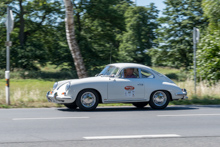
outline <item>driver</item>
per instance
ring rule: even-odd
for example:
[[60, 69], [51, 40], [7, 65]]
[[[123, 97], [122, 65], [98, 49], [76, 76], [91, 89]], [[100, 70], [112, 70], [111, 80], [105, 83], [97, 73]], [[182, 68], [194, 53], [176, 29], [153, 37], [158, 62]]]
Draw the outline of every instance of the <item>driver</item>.
[[134, 68], [128, 68], [124, 70], [125, 79], [126, 78], [138, 78], [133, 74], [134, 72]]

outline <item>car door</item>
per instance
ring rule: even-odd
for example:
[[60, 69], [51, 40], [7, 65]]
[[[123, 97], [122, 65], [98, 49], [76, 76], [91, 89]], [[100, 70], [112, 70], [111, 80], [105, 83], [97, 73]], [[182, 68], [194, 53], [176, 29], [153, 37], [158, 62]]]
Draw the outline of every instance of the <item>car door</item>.
[[150, 100], [150, 96], [152, 92], [156, 90], [158, 87], [158, 85], [160, 81], [155, 80], [155, 76], [154, 75], [150, 70], [146, 69], [140, 69], [140, 76], [142, 80], [143, 82], [144, 80], [145, 90], [145, 100], [148, 101]]
[[[135, 78], [124, 78], [123, 76], [114, 78], [110, 78], [108, 84], [108, 101], [109, 101], [118, 102], [116, 101], [122, 102], [139, 101], [144, 100], [145, 90], [145, 85], [142, 79], [139, 78], [139, 72], [140, 74], [138, 67], [137, 69], [137, 74], [136, 72], [137, 77]], [[121, 72], [123, 73], [123, 69]]]

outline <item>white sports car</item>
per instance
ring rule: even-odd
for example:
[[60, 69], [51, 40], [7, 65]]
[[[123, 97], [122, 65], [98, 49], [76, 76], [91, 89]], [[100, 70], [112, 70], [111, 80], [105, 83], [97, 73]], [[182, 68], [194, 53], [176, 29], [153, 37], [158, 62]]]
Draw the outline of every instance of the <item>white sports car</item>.
[[184, 99], [188, 98], [186, 90], [180, 88], [170, 79], [164, 75], [157, 72], [149, 67], [143, 65], [131, 63], [117, 63], [107, 65], [96, 77], [92, 77], [88, 78], [67, 80], [56, 82], [53, 87], [53, 91], [47, 92], [46, 96], [49, 102], [52, 102], [62, 104], [71, 109], [75, 109], [78, 107], [82, 110], [94, 110], [99, 103], [131, 103], [135, 106], [139, 108], [145, 107], [148, 103], [154, 109], [163, 109], [167, 107], [169, 101], [175, 100]]

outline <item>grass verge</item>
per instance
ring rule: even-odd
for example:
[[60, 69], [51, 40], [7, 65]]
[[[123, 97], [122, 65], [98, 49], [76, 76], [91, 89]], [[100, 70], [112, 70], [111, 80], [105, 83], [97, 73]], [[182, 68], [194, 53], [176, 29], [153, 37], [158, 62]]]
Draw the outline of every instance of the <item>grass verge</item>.
[[220, 105], [220, 97], [210, 96], [204, 96], [201, 98], [202, 97], [197, 97], [195, 94], [192, 98], [185, 100], [179, 100], [170, 102], [170, 105]]

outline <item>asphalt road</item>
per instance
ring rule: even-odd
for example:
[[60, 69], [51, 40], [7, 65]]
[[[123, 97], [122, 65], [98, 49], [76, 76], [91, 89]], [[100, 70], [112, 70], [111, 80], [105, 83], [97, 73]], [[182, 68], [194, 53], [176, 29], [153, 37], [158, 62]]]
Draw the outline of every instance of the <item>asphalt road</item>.
[[137, 147], [152, 146], [156, 147], [163, 146], [178, 146], [182, 146], [203, 147], [207, 146], [211, 147], [220, 145], [220, 105], [210, 106], [170, 106], [164, 110], [153, 110], [149, 107], [142, 109], [137, 109], [134, 107], [98, 107], [95, 111], [89, 112], [85, 112], [77, 110], [72, 111], [64, 108], [14, 109], [0, 109], [0, 147], [9, 146], [15, 147], [26, 146], [42, 146], [51, 147], [62, 146], [85, 147], [83, 146], [105, 147], [132, 146]]

